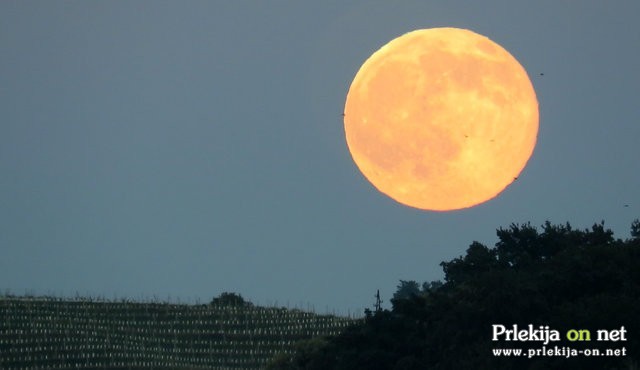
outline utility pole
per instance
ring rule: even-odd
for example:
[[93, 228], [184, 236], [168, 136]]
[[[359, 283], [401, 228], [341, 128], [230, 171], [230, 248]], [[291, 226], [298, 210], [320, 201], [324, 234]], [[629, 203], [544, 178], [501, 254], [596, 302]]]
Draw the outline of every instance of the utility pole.
[[378, 288], [377, 293], [375, 296], [376, 300], [375, 307], [375, 312], [381, 312], [381, 305], [382, 301], [380, 297], [379, 290]]

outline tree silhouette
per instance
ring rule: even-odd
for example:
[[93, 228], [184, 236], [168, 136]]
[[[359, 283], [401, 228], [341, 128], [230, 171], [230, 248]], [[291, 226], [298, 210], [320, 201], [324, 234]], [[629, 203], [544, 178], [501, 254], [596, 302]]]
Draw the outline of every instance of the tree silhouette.
[[219, 296], [215, 298], [211, 301], [211, 305], [219, 305], [240, 306], [252, 306], [252, 303], [245, 300], [240, 294], [228, 292], [222, 292]]
[[400, 285], [397, 286], [397, 290], [392, 299], [394, 300], [403, 299], [408, 299], [415, 295], [416, 296], [420, 294], [420, 287], [418, 283], [414, 281], [410, 281], [400, 280]]
[[[614, 239], [612, 232], [601, 222], [586, 230], [575, 230], [569, 224], [555, 225], [547, 222], [538, 229], [528, 224], [515, 224], [497, 230], [498, 241], [492, 249], [475, 241], [468, 248], [465, 255], [441, 264], [445, 273], [444, 282], [425, 283], [421, 292], [416, 282], [402, 280], [392, 301], [394, 308], [368, 315], [362, 323], [352, 327], [337, 337], [329, 339], [305, 359], [296, 354], [289, 370], [311, 369], [310, 363], [322, 363], [325, 369], [371, 370], [376, 369], [400, 370], [427, 369], [623, 369], [634, 363], [640, 350], [640, 319], [637, 313], [640, 301], [640, 222], [636, 219], [631, 228], [631, 238], [626, 240]], [[603, 356], [581, 356], [569, 357], [539, 356], [528, 358], [524, 356], [504, 357], [494, 355], [492, 350], [503, 348], [540, 349], [541, 341], [520, 342], [492, 341], [492, 324], [510, 327], [546, 326], [561, 333], [562, 340], [547, 345], [583, 350], [626, 349], [627, 357]], [[623, 326], [629, 334], [625, 342], [590, 341], [569, 342], [564, 334], [570, 329], [587, 329], [595, 337], [597, 330], [617, 330]]]

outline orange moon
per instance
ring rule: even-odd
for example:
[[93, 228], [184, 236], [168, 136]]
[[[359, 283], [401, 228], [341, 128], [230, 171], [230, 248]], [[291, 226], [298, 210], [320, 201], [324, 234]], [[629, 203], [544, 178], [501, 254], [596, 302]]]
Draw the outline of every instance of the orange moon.
[[378, 190], [404, 205], [426, 210], [443, 211], [472, 207], [495, 197], [517, 178], [532, 154], [536, 143], [539, 116], [536, 95], [526, 71], [510, 53], [488, 38], [468, 30], [453, 28], [435, 28], [412, 31], [389, 42], [369, 57], [358, 71], [348, 91], [344, 111], [344, 124], [347, 144], [354, 161], [362, 173]]

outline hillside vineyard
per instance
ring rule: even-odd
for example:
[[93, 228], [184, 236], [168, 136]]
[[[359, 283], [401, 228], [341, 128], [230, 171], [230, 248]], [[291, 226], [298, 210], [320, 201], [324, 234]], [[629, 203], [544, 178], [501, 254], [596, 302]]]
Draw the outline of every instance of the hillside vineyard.
[[67, 301], [55, 299], [0, 297], [0, 368], [8, 370], [99, 368], [153, 368], [260, 369], [277, 353], [291, 353], [296, 341], [313, 337], [337, 334], [357, 320], [279, 308], [220, 305], [194, 305], [159, 303], [99, 302], [88, 300]]

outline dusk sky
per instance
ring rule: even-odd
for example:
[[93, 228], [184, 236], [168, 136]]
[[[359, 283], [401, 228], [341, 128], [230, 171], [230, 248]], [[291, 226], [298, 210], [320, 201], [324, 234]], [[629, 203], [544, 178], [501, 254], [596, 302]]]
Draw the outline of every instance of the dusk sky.
[[[386, 308], [399, 280], [431, 281], [444, 278], [439, 263], [463, 255], [473, 240], [493, 247], [497, 228], [528, 221], [537, 227], [547, 220], [583, 229], [603, 220], [618, 238], [628, 238], [631, 222], [640, 216], [640, 93], [640, 2], [636, 1], [465, 1], [0, 1], [0, 290], [18, 294], [79, 295], [207, 302], [224, 291], [237, 292], [255, 303], [359, 314], [372, 305], [378, 288]], [[494, 199], [473, 208], [449, 212], [428, 212], [401, 205], [376, 190], [359, 172], [346, 146], [342, 116], [346, 94], [359, 67], [373, 52], [392, 39], [414, 29], [457, 26], [485, 35], [508, 50], [526, 69], [537, 93], [540, 110], [540, 127], [535, 151], [518, 180]]]

